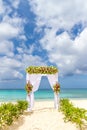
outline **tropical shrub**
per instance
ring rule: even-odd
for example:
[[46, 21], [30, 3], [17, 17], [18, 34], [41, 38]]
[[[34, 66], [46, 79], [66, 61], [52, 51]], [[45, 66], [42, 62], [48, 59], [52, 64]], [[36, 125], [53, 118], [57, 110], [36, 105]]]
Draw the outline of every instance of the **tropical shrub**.
[[17, 118], [21, 115], [19, 114], [23, 114], [23, 111], [27, 109], [28, 105], [28, 102], [26, 101], [18, 101], [17, 104], [7, 103], [1, 104], [0, 109], [0, 130], [2, 129], [7, 125], [11, 125], [15, 118]]
[[84, 126], [84, 121], [87, 121], [87, 110], [76, 107], [74, 107], [72, 103], [70, 103], [68, 99], [61, 99], [60, 102], [60, 112], [61, 110], [64, 114], [65, 115], [64, 120], [65, 122], [70, 121], [77, 124], [78, 127], [79, 125], [80, 130], [82, 130], [83, 124]]
[[23, 111], [27, 109], [28, 105], [28, 102], [26, 101], [17, 101], [17, 105], [18, 111], [21, 113], [19, 114], [23, 114]]

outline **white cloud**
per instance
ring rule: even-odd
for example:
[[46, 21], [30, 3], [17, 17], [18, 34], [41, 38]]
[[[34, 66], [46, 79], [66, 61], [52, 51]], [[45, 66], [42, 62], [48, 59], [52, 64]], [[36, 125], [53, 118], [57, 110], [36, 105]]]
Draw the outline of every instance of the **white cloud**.
[[25, 54], [23, 54], [23, 58], [22, 61], [24, 68], [25, 68], [29, 66], [37, 66], [46, 65], [40, 57], [36, 55], [36, 56]]
[[[20, 53], [14, 55], [10, 57], [8, 56], [4, 56], [0, 58], [0, 80], [12, 80], [25, 78], [23, 76], [23, 72], [25, 72], [25, 70], [28, 66], [33, 65], [38, 65], [36, 66], [41, 65], [46, 65], [43, 61], [39, 56], [34, 56], [25, 51], [26, 52], [21, 53], [19, 50]], [[10, 49], [6, 50], [7, 51]]]
[[0, 78], [1, 82], [3, 80], [13, 80], [22, 79], [23, 78], [23, 74], [19, 72], [16, 70], [14, 70], [8, 67], [9, 68], [4, 68], [4, 69], [3, 71], [0, 67], [0, 76], [1, 74]]
[[[20, 39], [21, 35], [22, 35], [23, 38], [23, 32], [24, 34], [22, 22], [21, 18], [16, 17], [16, 16], [12, 18], [8, 17], [9, 16], [4, 16], [3, 20], [0, 24], [0, 54], [2, 55], [11, 56], [9, 57], [14, 57], [15, 53], [14, 55], [15, 45], [14, 47], [15, 43], [10, 39], [15, 38]], [[12, 63], [13, 62], [14, 64], [15, 66], [15, 63], [17, 62], [9, 61]], [[4, 64], [6, 64], [9, 62], [7, 61], [8, 62]], [[8, 65], [7, 67], [9, 67]]]
[[1, 55], [14, 56], [13, 50], [14, 52], [14, 46], [12, 42], [8, 41], [4, 41], [0, 43], [0, 53]]
[[58, 36], [53, 33], [55, 31], [51, 30], [47, 31], [44, 37], [40, 42], [43, 48], [47, 50], [48, 52], [49, 61], [53, 63], [56, 63], [59, 69], [60, 74], [63, 75], [79, 73], [87, 73], [87, 60], [85, 58], [87, 55], [87, 28], [85, 28], [81, 34], [77, 37], [76, 38], [75, 40], [71, 40], [69, 36], [70, 35], [65, 32]]
[[16, 37], [17, 37], [20, 32], [20, 29], [18, 28], [16, 28], [11, 25], [7, 23], [4, 23], [4, 22], [0, 24], [0, 40], [9, 39]]
[[23, 34], [24, 35], [21, 34], [19, 38], [21, 41], [26, 41], [27, 39], [25, 35]]
[[[87, 25], [87, 16], [86, 18], [87, 7], [86, 0], [65, 0], [52, 0], [48, 1], [44, 0], [33, 0], [31, 1], [29, 0], [29, 2], [31, 6], [32, 11], [36, 14], [37, 27], [37, 31], [39, 27], [39, 30], [43, 29], [42, 26], [45, 26], [44, 32], [44, 36], [41, 38], [40, 43], [43, 49], [47, 50], [49, 61], [52, 63], [56, 63], [59, 69], [60, 74], [63, 75], [74, 74], [79, 73], [77, 74], [87, 73], [87, 62], [85, 58], [83, 58], [87, 56], [87, 28], [85, 28], [86, 27]], [[78, 24], [80, 21], [84, 27], [85, 29], [84, 29], [82, 33], [77, 35], [76, 39], [72, 40], [70, 37], [69, 33], [66, 32], [70, 32], [72, 27], [76, 24]], [[61, 33], [60, 35], [56, 35], [57, 31], [61, 28], [67, 31]], [[81, 8], [84, 7], [83, 9]]]
[[6, 14], [3, 18], [2, 22], [0, 24], [0, 40], [7, 39], [7, 40], [13, 38], [20, 38], [22, 34], [22, 38], [24, 34], [24, 30], [22, 29], [24, 29], [23, 25], [25, 21], [26, 20], [22, 20], [22, 18], [20, 18], [16, 15], [15, 14], [12, 18], [7, 15]]
[[16, 13], [11, 17], [10, 17], [7, 15], [6, 14], [3, 18], [3, 21], [1, 21], [12, 25], [15, 27], [19, 27], [23, 24], [25, 20], [21, 19], [23, 18], [18, 17]]
[[[15, 11], [13, 7], [12, 9], [12, 5], [14, 5], [15, 9], [16, 7], [17, 9], [20, 2], [20, 0], [16, 0], [12, 1], [13, 0], [8, 1], [11, 3], [8, 4], [4, 1], [1, 0], [0, 3], [1, 3], [0, 5], [1, 9], [0, 7], [1, 11], [0, 12], [1, 12], [1, 16], [0, 29], [0, 41], [2, 40], [6, 40], [14, 38], [15, 38], [19, 39], [17, 38], [24, 40], [22, 39], [26, 39], [26, 37], [24, 35], [24, 24], [26, 21], [27, 20], [23, 19], [20, 17], [19, 16], [16, 10]], [[8, 14], [12, 14], [12, 16], [11, 16]]]
[[74, 44], [74, 43], [69, 37], [67, 33], [65, 32], [59, 36], [54, 35], [53, 30], [49, 30], [45, 36], [40, 42], [43, 48], [47, 50], [48, 52], [49, 61], [53, 63], [56, 63], [60, 71], [61, 75], [66, 75], [64, 74], [72, 73], [75, 69], [76, 59], [76, 55], [73, 53], [76, 53], [76, 51], [73, 46]]
[[1, 0], [0, 1], [0, 15], [3, 16], [8, 14], [11, 13], [12, 10], [9, 5], [7, 5], [5, 1]]
[[26, 46], [24, 43], [20, 43], [22, 44], [18, 47], [17, 48], [18, 53], [21, 54], [27, 54], [32, 55], [35, 50], [35, 45], [34, 44], [30, 45], [32, 44]]
[[[42, 59], [38, 56], [33, 56], [32, 54], [34, 50], [34, 45], [25, 45], [24, 42], [25, 41], [27, 40], [24, 31], [24, 25], [26, 22], [26, 20], [18, 15], [16, 10], [15, 12], [14, 9], [15, 7], [15, 11], [18, 7], [20, 2], [20, 0], [13, 0], [15, 1], [10, 0], [9, 2], [10, 4], [8, 5], [5, 1], [5, 4], [2, 0], [2, 5], [0, 5], [1, 8], [2, 6], [2, 18], [0, 24], [0, 56], [1, 54], [0, 61], [0, 80], [8, 80], [19, 79], [23, 78], [23, 72], [26, 70], [24, 69], [30, 65], [40, 65], [44, 64]], [[11, 39], [16, 39], [20, 41], [20, 45], [16, 46], [15, 45], [14, 41]], [[10, 17], [9, 13], [12, 13], [12, 16]], [[14, 52], [17, 51], [16, 53]]]
[[0, 14], [3, 16], [9, 14], [11, 11], [12, 13], [12, 8], [13, 6], [16, 10], [19, 6], [20, 2], [20, 0], [13, 0], [15, 1], [9, 0], [10, 3], [8, 5], [6, 1], [0, 0]]
[[17, 9], [20, 3], [20, 0], [16, 0], [12, 1], [14, 0], [8, 0], [10, 1], [12, 6]]
[[0, 66], [10, 68], [14, 68], [12, 69], [16, 68], [20, 69], [22, 66], [21, 62], [12, 57], [13, 58], [10, 58], [6, 56], [2, 57], [0, 59], [1, 63], [0, 61]]
[[20, 70], [21, 70], [22, 66], [22, 63], [14, 58], [12, 58], [14, 57], [10, 58], [6, 56], [2, 57], [0, 59], [0, 80], [10, 80], [8, 79], [12, 80], [15, 79], [19, 79], [23, 78], [23, 75]]
[[16, 59], [5, 57], [0, 58], [0, 80], [10, 80], [21, 79], [25, 76], [23, 76], [23, 72], [25, 72], [26, 67], [30, 66], [31, 65], [38, 65], [36, 66], [41, 65], [45, 65], [44, 61], [43, 63], [40, 57], [39, 56], [35, 56], [24, 54], [22, 55], [18, 55], [17, 54]]
[[0, 14], [3, 14], [5, 10], [3, 4], [2, 0], [0, 0]]
[[[51, 1], [43, 0], [38, 1], [40, 0], [29, 0], [29, 1], [31, 5], [32, 11], [34, 11], [34, 12], [37, 16], [37, 24], [39, 27], [44, 25], [48, 27], [53, 27], [58, 29], [59, 28], [66, 28], [66, 29], [70, 28], [76, 23], [80, 21], [84, 22], [87, 21], [86, 13], [87, 11], [87, 7], [86, 0], [72, 0], [74, 1], [70, 0], [60, 0], [62, 1], [58, 0], [49, 0]], [[84, 7], [83, 9], [81, 8]]]

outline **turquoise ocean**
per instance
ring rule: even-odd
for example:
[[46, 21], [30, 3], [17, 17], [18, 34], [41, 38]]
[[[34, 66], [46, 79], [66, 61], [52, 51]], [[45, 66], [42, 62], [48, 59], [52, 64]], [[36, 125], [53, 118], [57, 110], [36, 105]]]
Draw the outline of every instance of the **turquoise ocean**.
[[[26, 94], [27, 94], [25, 90], [23, 89], [0, 89], [0, 102], [10, 101], [25, 100], [26, 100]], [[60, 95], [59, 93], [60, 98], [64, 98], [77, 99], [82, 99], [80, 98], [85, 99], [83, 98], [87, 99], [87, 88], [61, 88], [61, 90]], [[52, 90], [50, 89], [46, 89], [40, 90], [39, 88], [39, 90], [35, 92], [35, 100], [53, 100], [54, 96], [54, 94]]]

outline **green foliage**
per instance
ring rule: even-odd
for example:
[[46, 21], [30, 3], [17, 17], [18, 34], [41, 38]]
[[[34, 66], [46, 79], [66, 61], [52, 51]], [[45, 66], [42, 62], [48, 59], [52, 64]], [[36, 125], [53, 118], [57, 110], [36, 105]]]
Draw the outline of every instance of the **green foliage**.
[[58, 69], [56, 67], [52, 66], [46, 66], [48, 67], [44, 66], [31, 66], [27, 68], [26, 71], [26, 72], [30, 74], [35, 74], [33, 73], [38, 74], [40, 73], [41, 74], [54, 74], [58, 72]]
[[7, 103], [1, 104], [0, 109], [0, 129], [1, 129], [7, 125], [11, 125], [15, 118], [18, 118], [20, 114], [22, 114], [24, 110], [26, 110], [28, 106], [28, 102], [26, 101], [18, 101], [17, 104]]
[[21, 115], [25, 109], [26, 110], [28, 106], [28, 102], [26, 101], [17, 101], [17, 107], [20, 113]]
[[73, 104], [68, 101], [70, 100], [66, 99], [61, 99], [60, 104], [60, 109], [64, 114], [65, 115], [64, 119], [65, 123], [66, 121], [70, 121], [77, 124], [80, 128], [81, 130], [82, 128], [82, 127], [84, 124], [84, 120], [87, 121], [87, 110], [83, 109], [77, 107], [77, 108], [73, 106]]

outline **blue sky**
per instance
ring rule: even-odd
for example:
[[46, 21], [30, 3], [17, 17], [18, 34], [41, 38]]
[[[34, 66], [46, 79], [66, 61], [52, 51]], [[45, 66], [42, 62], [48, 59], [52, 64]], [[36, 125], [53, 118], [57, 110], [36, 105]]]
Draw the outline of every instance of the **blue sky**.
[[[86, 0], [65, 0], [49, 0], [51, 1], [43, 0], [0, 0], [0, 88], [24, 88], [26, 80], [26, 75], [25, 70], [27, 66], [34, 65], [38, 66], [54, 65], [58, 67], [59, 71], [59, 81], [61, 85], [61, 87], [87, 87], [87, 59], [86, 61], [87, 53], [87, 7]], [[43, 80], [46, 81], [45, 77]]]

